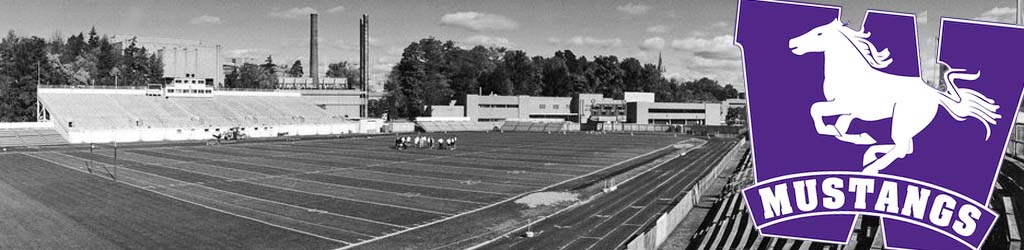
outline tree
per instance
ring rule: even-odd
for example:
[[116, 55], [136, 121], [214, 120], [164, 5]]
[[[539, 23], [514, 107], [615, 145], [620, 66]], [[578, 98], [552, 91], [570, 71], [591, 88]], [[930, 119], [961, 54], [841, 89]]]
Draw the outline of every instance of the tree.
[[291, 77], [299, 77], [303, 76], [303, 68], [300, 60], [296, 60], [288, 71], [287, 74]]
[[239, 78], [240, 77], [239, 68], [235, 67], [236, 68], [232, 69], [231, 73], [225, 75], [225, 79], [224, 86], [228, 88], [242, 88], [241, 82]]
[[276, 74], [277, 72], [276, 66], [273, 62], [272, 56], [268, 55], [267, 59], [266, 59], [264, 64], [260, 65], [261, 68], [265, 71], [270, 73], [271, 74]]
[[326, 73], [326, 77], [341, 78], [346, 78], [350, 89], [359, 86], [359, 73], [358, 69], [352, 66], [349, 62], [345, 61], [340, 61], [342, 62], [328, 64], [328, 69]]
[[533, 63], [532, 59], [526, 55], [526, 53], [520, 50], [516, 50], [505, 52], [504, 63], [500, 65], [508, 75], [513, 88], [513, 94], [518, 95], [539, 95], [542, 89], [540, 78], [540, 71]]
[[269, 71], [264, 65], [258, 65], [246, 63], [241, 66], [238, 70], [238, 81], [237, 83], [239, 88], [250, 88], [269, 89], [276, 88], [277, 81], [276, 76]]

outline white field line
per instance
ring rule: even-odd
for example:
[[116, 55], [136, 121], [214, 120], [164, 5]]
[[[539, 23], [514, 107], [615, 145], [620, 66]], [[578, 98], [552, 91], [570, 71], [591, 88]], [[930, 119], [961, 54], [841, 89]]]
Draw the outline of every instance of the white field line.
[[[588, 174], [582, 175], [572, 178], [537, 189], [533, 191], [523, 193], [495, 203], [455, 215], [450, 217], [414, 227], [409, 228], [372, 239], [345, 246], [335, 250], [343, 250], [362, 245], [382, 239], [435, 224], [443, 222], [469, 214], [502, 204], [514, 200], [531, 193], [547, 189], [585, 177], [589, 176], [625, 163], [654, 153], [673, 146], [673, 144], [627, 159], [623, 160], [608, 166], [594, 171]], [[553, 215], [560, 213], [581, 203], [576, 204], [558, 211]], [[468, 248], [469, 249], [473, 249], [491, 242], [493, 239], [479, 245]], [[537, 222], [534, 222], [525, 226], [512, 230], [517, 231]]]
[[[284, 226], [279, 225], [266, 221], [242, 215], [230, 212], [224, 210], [201, 204], [189, 201], [156, 191], [156, 190], [147, 189], [140, 186], [125, 182], [119, 182], [139, 189], [144, 190], [163, 196], [191, 204], [222, 213], [235, 216], [286, 230], [335, 242], [346, 244], [352, 244], [352, 243], [304, 231]], [[86, 171], [52, 161], [48, 159], [31, 154], [26, 154], [26, 155], [58, 165], [67, 168], [86, 173]], [[346, 229], [341, 231], [347, 231]]]
[[[740, 141], [740, 142], [732, 146], [728, 152], [722, 156], [722, 157], [714, 167], [708, 169], [706, 173], [702, 173], [701, 179], [697, 179], [696, 182], [695, 187], [699, 185], [701, 181], [709, 175], [715, 175], [714, 179], [715, 178], [722, 173], [723, 167], [727, 167], [727, 164], [736, 164], [739, 162], [730, 162], [729, 159], [733, 158], [738, 151], [741, 148], [745, 145], [745, 141]], [[642, 228], [637, 228], [631, 235], [636, 235]], [[620, 246], [627, 242], [621, 242], [617, 245]], [[699, 199], [699, 197], [694, 197]], [[707, 243], [702, 243], [703, 245]]]
[[[173, 181], [186, 183], [186, 184], [179, 185], [151, 186], [148, 188], [130, 184], [130, 185], [151, 191], [154, 191], [158, 188], [176, 188], [188, 186], [196, 186], [232, 195], [236, 195], [248, 199], [255, 200], [292, 207], [308, 211], [311, 208], [304, 207], [297, 205], [268, 200], [256, 197], [222, 190], [202, 185], [206, 183], [191, 183], [155, 174], [128, 168], [121, 168], [124, 170]], [[401, 228], [408, 228], [405, 226], [397, 225], [363, 218], [329, 212], [323, 214], [325, 214], [367, 222]], [[61, 153], [57, 153], [68, 157], [77, 158], [77, 157], [72, 156]], [[108, 164], [97, 162], [94, 164], [101, 164], [111, 166]], [[348, 231], [348, 230], [338, 228], [339, 230]]]
[[[673, 179], [684, 173], [684, 171], [694, 166], [696, 162], [701, 161], [710, 157], [714, 155], [713, 151], [708, 153], [709, 154], [704, 155], [697, 159], [691, 162], [678, 172], [669, 177], [664, 181], [650, 190], [652, 191], [659, 189], [666, 184], [673, 181]], [[631, 207], [632, 206], [628, 206], [615, 212], [614, 215], [603, 219], [598, 225], [602, 224], [610, 220]], [[640, 227], [647, 224], [651, 220], [656, 220], [657, 216], [646, 220], [640, 225], [635, 225], [639, 227], [633, 231], [630, 236], [634, 235], [638, 231], [642, 229]], [[625, 219], [627, 222], [640, 215], [642, 209]], [[613, 230], [604, 234], [600, 238], [605, 238], [609, 235], [615, 231]], [[596, 227], [588, 230], [581, 235], [585, 235], [593, 231]], [[669, 161], [665, 161], [657, 166], [650, 168], [651, 169], [657, 168]], [[620, 245], [625, 242], [621, 242], [617, 244]], [[674, 159], [680, 156], [678, 156], [671, 158]], [[695, 179], [694, 181], [699, 181], [699, 179]], [[687, 150], [688, 153], [691, 150]], [[644, 171], [645, 174], [648, 171]], [[672, 184], [678, 184], [677, 182]], [[646, 193], [650, 195], [650, 192]], [[657, 200], [656, 198], [652, 202]]]
[[[587, 200], [559, 210], [540, 219], [532, 221], [525, 225], [509, 231], [510, 232], [516, 232], [540, 222], [544, 219], [555, 216], [571, 209], [579, 205], [585, 204], [597, 197], [601, 195], [600, 193], [592, 196]], [[681, 156], [683, 154], [673, 154], [673, 156], [655, 166], [651, 167], [644, 171], [620, 182], [620, 184], [628, 182], [636, 178], [636, 177], [658, 168], [662, 165], [675, 159]], [[631, 160], [654, 153], [655, 152], [692, 140], [698, 140], [700, 139], [690, 138], [647, 153], [646, 154], [631, 158], [627, 160]], [[466, 249], [477, 249], [500, 239], [500, 237], [491, 239], [470, 247]], [[694, 146], [687, 149], [685, 152], [691, 151], [700, 146]], [[702, 146], [708, 142], [701, 139], [702, 143], [699, 145]], [[611, 167], [606, 167], [606, 168], [593, 172], [596, 173], [602, 171]], [[627, 162], [623, 161], [611, 166], [615, 166]], [[686, 167], [689, 167], [691, 164]]]
[[[358, 169], [371, 168], [380, 166], [405, 163], [409, 163], [432, 159], [449, 158], [449, 157], [467, 155], [485, 153], [491, 151], [479, 151], [475, 152], [471, 152], [462, 154], [450, 155], [446, 155], [434, 157], [412, 159], [408, 160], [398, 161], [391, 161], [374, 164], [363, 166], [351, 167], [333, 168], [321, 170], [314, 171], [300, 172], [289, 174], [272, 176], [263, 178], [293, 177], [291, 176], [310, 174], [326, 174], [332, 172], [341, 171], [351, 169]], [[513, 149], [511, 148], [504, 148], [500, 149], [495, 150], [502, 150]], [[252, 178], [251, 180], [257, 180], [261, 178]], [[529, 145], [525, 145], [521, 147], [531, 146]], [[194, 185], [202, 185], [200, 184], [191, 184]], [[552, 143], [558, 143], [556, 142], [549, 142]]]
[[[472, 167], [448, 165], [443, 163], [425, 162], [419, 162], [415, 164], [422, 164], [445, 168], [452, 168], [463, 169], [486, 172], [493, 172], [497, 174], [504, 174], [512, 170], [503, 170], [487, 168], [476, 168]], [[583, 173], [575, 174], [551, 173], [533, 171], [527, 170], [530, 173], [545, 175], [555, 175], [569, 177], [576, 176], [590, 172], [595, 166], [590, 166], [589, 168], [585, 168], [582, 166], [572, 166], [580, 171], [584, 171]], [[498, 159], [479, 159], [482, 160], [500, 162], [507, 162], [518, 163], [517, 167], [532, 169], [549, 169], [546, 167], [541, 167], [529, 166], [530, 162], [520, 160]], [[334, 157], [364, 159], [370, 159], [356, 156], [345, 156], [331, 155]], [[245, 148], [248, 150], [255, 150], [272, 151], [272, 148], [262, 147], [264, 148]], [[470, 153], [456, 155], [459, 156], [464, 156], [479, 153], [477, 152], [470, 152]], [[435, 160], [440, 158], [434, 157], [429, 157], [425, 160]], [[360, 169], [365, 167], [352, 167], [348, 169]], [[342, 152], [360, 151], [358, 150], [347, 150]], [[280, 148], [286, 148], [279, 145], [274, 145]], [[397, 166], [395, 167], [410, 168], [405, 166]], [[502, 148], [496, 150], [508, 149], [512, 149], [510, 148]], [[370, 153], [373, 151], [366, 151], [365, 152]], [[479, 151], [483, 153], [488, 151]], [[554, 163], [558, 165], [563, 163]], [[419, 156], [425, 156], [423, 155], [416, 154]]]
[[[316, 183], [340, 187], [393, 194], [396, 195], [402, 195], [402, 193], [357, 187], [332, 183], [326, 183], [294, 178], [284, 175], [270, 175], [209, 164], [192, 161], [185, 161], [145, 155], [131, 152], [126, 153], [140, 155], [146, 157], [159, 158], [173, 163], [150, 163], [145, 160], [132, 160], [142, 164], [146, 164], [169, 167], [179, 165], [194, 164], [231, 171], [250, 173], [254, 175], [261, 175], [261, 177], [247, 178], [230, 178], [216, 174], [194, 171], [181, 168], [173, 167], [173, 169], [198, 174], [226, 179], [220, 182], [230, 182], [241, 181], [264, 186], [273, 187], [273, 186], [264, 185], [254, 181], [268, 180], [276, 178]], [[481, 205], [485, 205], [485, 203], [428, 196], [422, 196], [426, 199], [432, 199]], [[404, 208], [404, 207], [396, 205], [378, 204], [371, 201], [366, 201], [354, 198], [337, 198], [339, 199], [389, 206]], [[196, 183], [188, 183], [183, 184], [156, 186], [149, 186], [155, 188], [188, 186]], [[302, 191], [295, 191], [297, 192], [318, 195], [320, 194]], [[401, 184], [393, 182], [381, 181], [382, 182]], [[446, 189], [448, 188], [435, 187], [438, 189]], [[460, 190], [459, 191], [473, 192], [474, 191]], [[411, 186], [426, 187], [419, 185], [413, 185]], [[434, 211], [428, 213], [442, 213]], [[418, 209], [409, 209], [413, 211]], [[448, 189], [451, 190], [459, 190], [457, 189]]]
[[[345, 169], [349, 171], [369, 171], [373, 174], [405, 177], [419, 179], [428, 179], [449, 182], [461, 182], [467, 180], [461, 180], [435, 177], [407, 175], [404, 174], [357, 169]], [[232, 157], [228, 159], [203, 160], [191, 161], [185, 161], [203, 164], [208, 164], [213, 165], [217, 162], [221, 162], [240, 163], [236, 160], [251, 160], [251, 157]], [[274, 166], [268, 163], [256, 162], [249, 161], [242, 164], [276, 169], [293, 172], [298, 172], [294, 169], [291, 169]], [[489, 185], [504, 186], [527, 187], [534, 187], [532, 186], [507, 183], [496, 183], [488, 182]], [[292, 163], [295, 164], [301, 164], [318, 168], [324, 168], [324, 166], [304, 163]], [[359, 179], [378, 181], [385, 181], [378, 178], [364, 178], [360, 177]], [[510, 193], [490, 192], [497, 194], [512, 195], [516, 193]], [[180, 150], [180, 152], [193, 152], [206, 153], [204, 152], [189, 150], [188, 151]], [[275, 159], [266, 159], [270, 161]], [[487, 191], [478, 191], [481, 192], [489, 192]], [[408, 186], [412, 184], [404, 184]]]
[[280, 189], [294, 192], [303, 193], [311, 195], [324, 196], [324, 197], [350, 201], [357, 202], [361, 202], [376, 205], [408, 210], [415, 211], [432, 214], [439, 215], [449, 216], [454, 214], [440, 212], [408, 207], [397, 205], [377, 203], [378, 202], [365, 201], [336, 196], [327, 194], [315, 193], [288, 188], [265, 184], [246, 181], [245, 182], [250, 184], [272, 188]]

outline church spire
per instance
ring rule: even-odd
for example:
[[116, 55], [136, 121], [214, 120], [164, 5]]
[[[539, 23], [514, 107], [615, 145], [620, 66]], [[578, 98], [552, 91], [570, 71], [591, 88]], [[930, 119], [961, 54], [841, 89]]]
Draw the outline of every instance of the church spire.
[[665, 72], [663, 67], [662, 64], [662, 54], [663, 53], [659, 52], [659, 56], [657, 68], [658, 70], [658, 72], [663, 73]]

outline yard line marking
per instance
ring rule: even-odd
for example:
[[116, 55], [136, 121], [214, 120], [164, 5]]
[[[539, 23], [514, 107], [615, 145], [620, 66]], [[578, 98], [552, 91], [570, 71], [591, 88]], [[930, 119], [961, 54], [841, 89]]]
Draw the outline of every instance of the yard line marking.
[[[673, 180], [695, 165], [709, 159], [714, 159], [715, 151], [709, 150], [698, 157], [679, 170], [679, 171], [666, 178], [658, 185], [653, 188], [647, 189], [650, 191], [641, 195], [651, 194], [660, 189], [666, 184], [673, 182], [669, 187], [670, 188], [675, 186], [675, 185], [688, 183], [680, 180], [674, 181]], [[633, 206], [628, 206], [615, 212], [612, 216], [606, 217], [600, 222], [599, 221], [598, 226], [608, 222], [613, 217], [617, 216], [628, 209], [636, 207]], [[674, 154], [675, 156], [668, 160], [662, 162], [646, 171], [634, 176], [635, 177], [643, 174], [660, 167], [664, 164], [679, 157], [679, 154]], [[626, 218], [627, 222], [639, 216], [642, 210], [640, 210]], [[615, 230], [611, 230], [600, 237], [603, 238], [607, 237]], [[583, 233], [585, 235], [597, 229], [596, 226]], [[645, 224], [653, 219], [658, 219], [656, 217], [646, 219], [643, 224]], [[642, 228], [637, 228], [629, 235], [633, 235]], [[624, 199], [619, 199], [620, 201], [631, 197], [621, 197]], [[623, 242], [619, 242], [616, 248], [622, 244]], [[567, 247], [567, 245], [562, 247], [562, 248]], [[632, 180], [633, 178], [627, 179]]]
[[[387, 172], [382, 172], [370, 170], [354, 169], [348, 169], [351, 171], [356, 171], [363, 172], [368, 174], [387, 175], [407, 177], [417, 179], [434, 179], [443, 181], [460, 182], [466, 180], [426, 176], [418, 176]], [[246, 162], [244, 164], [277, 169], [293, 172], [300, 172], [294, 169], [284, 168], [266, 163], [254, 161]], [[510, 183], [484, 182], [490, 185], [522, 187], [536, 187], [534, 186]], [[193, 161], [197, 163], [212, 162], [223, 162], [238, 163], [234, 158], [232, 159], [222, 159]], [[321, 168], [324, 166], [302, 163], [291, 163], [294, 164], [299, 164]], [[381, 179], [358, 177], [360, 179], [377, 181]], [[183, 152], [194, 152], [203, 153], [202, 151], [186, 150], [180, 150]], [[506, 193], [496, 192], [494, 193], [513, 195], [518, 193]], [[238, 157], [237, 159], [252, 159], [249, 157]]]
[[[216, 191], [252, 199], [296, 208], [309, 211], [310, 208], [300, 206], [286, 203], [268, 200], [260, 198], [219, 189], [196, 183], [191, 183], [176, 179], [156, 174], [129, 168], [125, 168], [134, 172], [141, 173], [160, 178], [186, 183], [182, 185], [170, 187], [168, 188], [176, 188], [192, 186], [196, 186], [210, 189]], [[400, 228], [409, 228], [406, 226], [396, 225], [385, 222], [375, 221], [374, 220], [329, 212], [328, 215], [352, 219]], [[149, 188], [142, 188], [149, 190], [154, 190], [158, 188], [165, 188], [158, 186], [154, 186]], [[100, 162], [94, 162], [97, 164], [110, 165]], [[82, 159], [77, 157], [65, 155], [70, 157]], [[217, 181], [220, 182], [231, 182], [229, 181]], [[58, 153], [63, 155], [63, 153]]]
[[[669, 177], [668, 180], [675, 178], [686, 171], [684, 169], [688, 169], [698, 163], [705, 161], [709, 159], [717, 159], [714, 157], [717, 151], [717, 147], [716, 150], [709, 150], [693, 160], [686, 165], [683, 169]], [[625, 180], [620, 183], [625, 183], [630, 181], [638, 177], [656, 169], [661, 167], [662, 165], [675, 159], [681, 156], [680, 154], [675, 154], [674, 152], [670, 155], [674, 155], [669, 160], [663, 161], [659, 163], [655, 166], [648, 169]], [[496, 239], [491, 239], [493, 240], [486, 241], [475, 246], [471, 247], [471, 249], [480, 247], [494, 241]], [[554, 216], [568, 210], [571, 206], [565, 209], [557, 211], [553, 214], [546, 217], [547, 218]], [[692, 138], [677, 143], [666, 147], [671, 147], [681, 143], [685, 141], [696, 140]], [[656, 187], [653, 190], [659, 189], [662, 186], [667, 183], [667, 181], [661, 183]], [[728, 143], [717, 146], [724, 149], [729, 147]], [[698, 147], [690, 147], [686, 152], [692, 151]], [[526, 225], [528, 226], [539, 222], [542, 220], [538, 220]], [[706, 174], [710, 174], [710, 172], [701, 172], [700, 177]], [[592, 228], [583, 234], [591, 232], [597, 228]], [[636, 232], [640, 230], [640, 228], [636, 228], [632, 234], [636, 234]], [[705, 145], [707, 141], [700, 140], [702, 141], [701, 146]], [[736, 149], [738, 144], [733, 145], [733, 151]], [[626, 220], [631, 219], [638, 214], [635, 214]], [[606, 218], [602, 223], [604, 223], [611, 218]], [[512, 231], [521, 230], [524, 226]], [[726, 153], [721, 155], [724, 157], [730, 153]], [[704, 171], [710, 171], [711, 169], [710, 167]], [[625, 242], [620, 242], [618, 245], [620, 246]], [[657, 151], [653, 151], [647, 154], [649, 154]], [[624, 209], [619, 211], [623, 211], [625, 208]], [[562, 248], [567, 247], [563, 246]], [[610, 234], [611, 232], [607, 233]]]
[[596, 173], [606, 170], [645, 156], [650, 155], [673, 146], [675, 143], [655, 150], [620, 161], [616, 163], [584, 175], [582, 175], [559, 182], [529, 192], [525, 192], [520, 194], [498, 202], [472, 210], [461, 213], [444, 219], [413, 227], [378, 237], [339, 248], [337, 250], [349, 249], [358, 246], [403, 233], [428, 226], [446, 221], [489, 208], [520, 198], [530, 193], [545, 190], [574, 180], [593, 175]]
[[[216, 177], [226, 179], [220, 182], [244, 181], [245, 182], [265, 180], [278, 178], [283, 179], [294, 180], [348, 188], [402, 195], [403, 193], [344, 185], [333, 183], [328, 183], [291, 177], [287, 175], [269, 175], [250, 171], [231, 168], [211, 164], [201, 163], [193, 161], [186, 161], [147, 155], [130, 152], [125, 154], [133, 154], [163, 159], [174, 162], [165, 164], [156, 163], [140, 162], [136, 160], [127, 160], [141, 164], [145, 164], [161, 166], [172, 166], [188, 164], [195, 164], [229, 170], [251, 173], [255, 175], [262, 175], [262, 177], [246, 178], [229, 178], [215, 174], [192, 171], [187, 169], [177, 168], [173, 168], [178, 170], [188, 172]], [[481, 205], [485, 205], [485, 203], [438, 197], [423, 195], [424, 199], [433, 199], [465, 203], [469, 203]], [[194, 185], [203, 185], [209, 183], [188, 183], [173, 185], [175, 187]], [[354, 198], [348, 198], [348, 200], [370, 203], [374, 202], [361, 200]], [[295, 191], [300, 193], [314, 194], [316, 193], [301, 191]], [[159, 188], [164, 186], [156, 185], [151, 187]], [[388, 183], [402, 184], [404, 183], [389, 182]], [[445, 189], [439, 187], [436, 189]], [[421, 187], [423, 186], [411, 185]]]
[[[152, 192], [156, 194], [205, 208], [226, 214], [235, 216], [286, 230], [335, 242], [346, 244], [353, 244], [353, 243], [316, 234], [276, 224], [266, 221], [230, 212], [209, 206], [185, 200], [156, 191], [144, 188], [130, 183], [120, 182], [133, 187]], [[27, 153], [25, 155], [31, 156], [35, 158], [49, 162], [59, 166], [63, 166], [77, 171], [85, 173], [84, 171], [79, 169], [52, 161], [43, 157]], [[338, 229], [344, 231], [348, 230]], [[297, 220], [295, 221], [302, 222]]]
[[[264, 177], [250, 178], [236, 179], [224, 178], [228, 181], [243, 180], [241, 181], [255, 180], [268, 179], [284, 177], [293, 177], [301, 175], [316, 174], [326, 174], [330, 175], [330, 173], [352, 169], [358, 169], [361, 167], [347, 167], [345, 168], [335, 168], [313, 171], [299, 172], [297, 171], [293, 173], [280, 175], [268, 175]], [[478, 193], [485, 193], [499, 195], [512, 195], [505, 193], [498, 193], [476, 190], [470, 190], [450, 188], [444, 187], [428, 186], [413, 184], [402, 183], [387, 181], [380, 181], [394, 184], [398, 184], [410, 186], [429, 188], [453, 190], [460, 191]], [[161, 166], [167, 164], [155, 164], [143, 162], [137, 162], [135, 163]], [[188, 161], [177, 160], [173, 159], [157, 157], [171, 161], [188, 162]], [[199, 174], [204, 174], [196, 172], [177, 168], [173, 168]], [[191, 185], [202, 185], [202, 183], [194, 183]], [[480, 202], [467, 201], [463, 201], [466, 202], [478, 203]], [[442, 197], [433, 197], [437, 199]], [[215, 166], [221, 168], [225, 167]], [[245, 171], [244, 169], [239, 171]], [[203, 175], [209, 175], [208, 173]], [[485, 204], [484, 202], [479, 204]]]
[[351, 199], [327, 194], [307, 192], [308, 191], [302, 191], [289, 188], [274, 186], [269, 185], [250, 181], [243, 181], [241, 182], [250, 183], [256, 185], [274, 188], [285, 190], [313, 195], [323, 196], [336, 199], [353, 201], [377, 205], [381, 206], [385, 206], [408, 210], [423, 212], [432, 214], [449, 216], [453, 214], [436, 211], [427, 210], [396, 205], [386, 204], [374, 202]]

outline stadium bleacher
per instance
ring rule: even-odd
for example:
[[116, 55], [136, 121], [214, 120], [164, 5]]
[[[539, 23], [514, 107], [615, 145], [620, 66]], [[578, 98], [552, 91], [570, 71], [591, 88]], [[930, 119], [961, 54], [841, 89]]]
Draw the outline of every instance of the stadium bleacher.
[[71, 89], [41, 89], [38, 94], [40, 104], [54, 123], [56, 131], [69, 143], [154, 141], [169, 140], [208, 140], [226, 129], [237, 127], [249, 137], [268, 137], [286, 135], [320, 135], [351, 133], [379, 132], [382, 123], [368, 119], [356, 121], [334, 115], [297, 94], [229, 93], [207, 97], [156, 97], [127, 91], [118, 93]]
[[487, 131], [502, 127], [502, 122], [487, 122], [465, 121], [417, 121], [416, 125], [425, 132], [447, 132], [470, 131]]
[[504, 131], [512, 131], [535, 132], [552, 132], [575, 131], [580, 131], [579, 125], [571, 122], [557, 121], [507, 121], [500, 127]]
[[136, 95], [79, 94], [52, 93], [40, 93], [40, 100], [61, 125], [70, 128], [116, 129], [121, 128], [148, 128], [157, 127], [166, 128], [189, 127], [230, 126], [259, 126], [269, 124], [321, 124], [339, 122], [329, 112], [292, 97], [256, 97], [222, 96], [214, 98], [158, 98]]
[[26, 128], [24, 129], [6, 129], [0, 130], [0, 147], [4, 148], [13, 147], [29, 147], [36, 146], [59, 145], [69, 144], [68, 143], [59, 132], [52, 128]]

